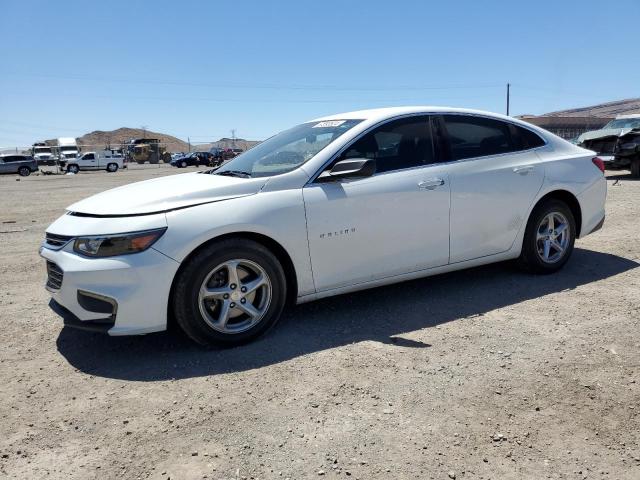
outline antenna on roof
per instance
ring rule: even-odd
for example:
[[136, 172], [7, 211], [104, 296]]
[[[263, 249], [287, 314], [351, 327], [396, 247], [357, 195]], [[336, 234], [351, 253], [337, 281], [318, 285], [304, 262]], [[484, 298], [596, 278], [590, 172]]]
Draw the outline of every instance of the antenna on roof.
[[510, 83], [507, 83], [506, 96], [506, 115], [509, 116], [510, 112]]

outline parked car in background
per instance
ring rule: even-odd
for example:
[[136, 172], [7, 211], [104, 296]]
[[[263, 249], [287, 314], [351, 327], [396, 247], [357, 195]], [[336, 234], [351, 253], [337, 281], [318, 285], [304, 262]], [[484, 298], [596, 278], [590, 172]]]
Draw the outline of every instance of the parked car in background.
[[109, 150], [102, 150], [104, 151], [87, 152], [82, 154], [74, 159], [69, 160], [66, 167], [67, 172], [73, 173], [77, 173], [81, 170], [105, 170], [112, 173], [123, 167], [124, 163], [124, 156], [120, 153], [114, 153]]
[[[209, 152], [214, 155], [215, 161], [214, 166], [220, 165], [226, 161], [236, 157], [239, 153], [230, 148], [212, 147]], [[240, 149], [235, 149], [238, 150], [243, 151]]]
[[640, 177], [640, 114], [618, 116], [599, 130], [586, 132], [578, 137], [578, 145], [594, 151], [610, 166], [616, 168], [629, 168], [633, 177]]
[[588, 151], [530, 124], [511, 117], [471, 110], [433, 107], [402, 107], [351, 112], [312, 120], [279, 133], [217, 169], [170, 176], [122, 186], [75, 203], [48, 228], [40, 253], [46, 260], [52, 308], [71, 326], [119, 335], [144, 334], [167, 329], [169, 316], [197, 343], [241, 344], [261, 335], [277, 322], [286, 303], [301, 303], [338, 294], [511, 259], [527, 271], [543, 275], [559, 271], [571, 257], [575, 239], [599, 230], [604, 222], [606, 189], [603, 162]]
[[38, 171], [38, 163], [31, 155], [17, 154], [6, 154], [4, 155], [0, 155], [0, 173], [16, 173], [22, 176], [28, 176], [33, 172]]
[[189, 166], [212, 166], [216, 156], [209, 152], [192, 152], [184, 156], [174, 159], [170, 163], [171, 165], [180, 168], [185, 168]]

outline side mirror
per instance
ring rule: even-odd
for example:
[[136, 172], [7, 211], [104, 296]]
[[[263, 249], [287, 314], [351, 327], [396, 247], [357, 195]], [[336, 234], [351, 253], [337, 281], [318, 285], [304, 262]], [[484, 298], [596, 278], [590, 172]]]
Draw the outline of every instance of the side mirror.
[[358, 158], [348, 159], [337, 162], [331, 169], [323, 172], [318, 178], [319, 181], [323, 182], [346, 178], [360, 178], [369, 177], [375, 174], [376, 170], [376, 162], [374, 159]]

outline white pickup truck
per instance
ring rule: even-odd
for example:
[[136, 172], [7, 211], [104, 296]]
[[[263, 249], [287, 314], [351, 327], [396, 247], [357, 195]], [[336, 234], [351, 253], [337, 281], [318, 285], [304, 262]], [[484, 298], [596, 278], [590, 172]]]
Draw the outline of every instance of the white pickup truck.
[[108, 150], [100, 151], [86, 152], [74, 159], [69, 159], [66, 168], [69, 173], [77, 173], [81, 170], [105, 170], [112, 173], [123, 167], [124, 158], [122, 154], [118, 153], [114, 153]]

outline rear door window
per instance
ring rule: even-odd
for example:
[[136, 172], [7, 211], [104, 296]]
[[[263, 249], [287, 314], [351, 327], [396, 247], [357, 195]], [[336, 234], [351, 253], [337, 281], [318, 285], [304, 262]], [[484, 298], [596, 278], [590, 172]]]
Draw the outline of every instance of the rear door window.
[[450, 149], [451, 160], [458, 160], [502, 154], [519, 150], [512, 140], [508, 123], [497, 120], [469, 115], [443, 115], [444, 123]]

